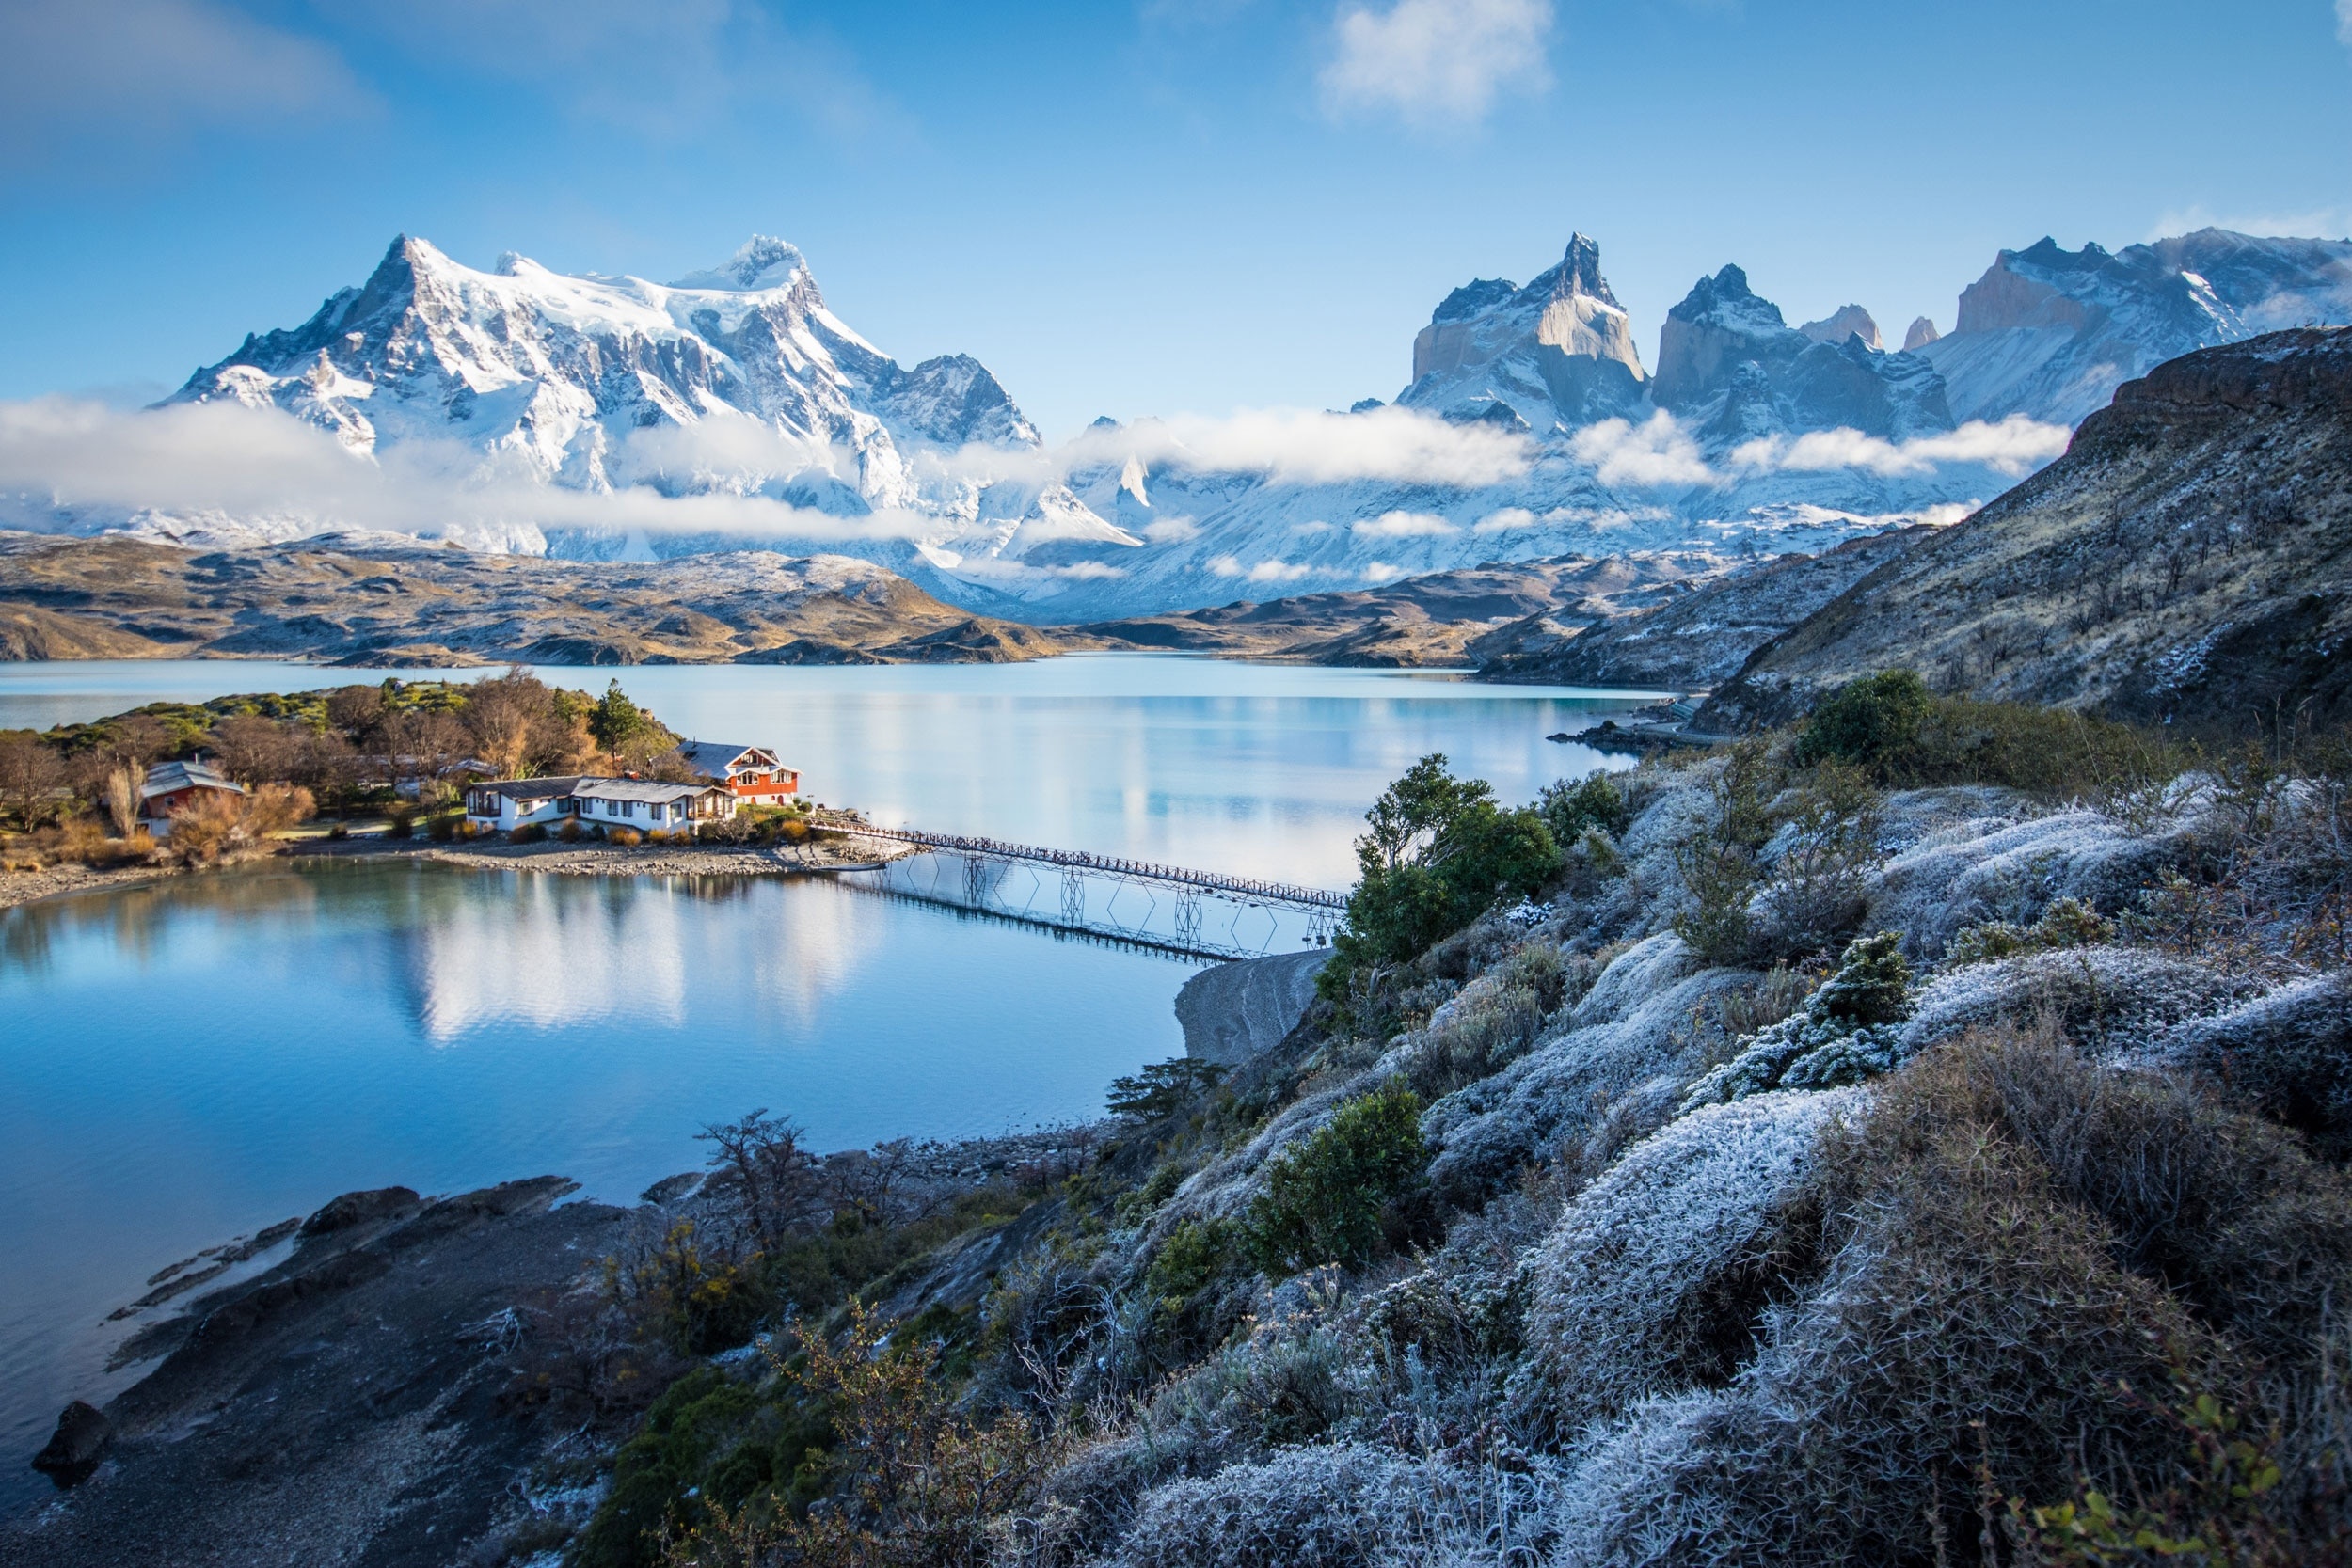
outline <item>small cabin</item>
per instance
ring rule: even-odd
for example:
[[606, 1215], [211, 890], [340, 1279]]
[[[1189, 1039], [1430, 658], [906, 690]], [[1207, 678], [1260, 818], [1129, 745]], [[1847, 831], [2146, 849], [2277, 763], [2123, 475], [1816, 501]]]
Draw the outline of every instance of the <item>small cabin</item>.
[[530, 824], [554, 826], [569, 818], [586, 828], [631, 827], [644, 831], [680, 832], [701, 822], [732, 817], [737, 799], [722, 786], [708, 783], [668, 784], [644, 780], [574, 776], [536, 779], [477, 782], [466, 789], [468, 821], [478, 830], [509, 832]]
[[723, 786], [742, 804], [780, 804], [800, 792], [800, 771], [782, 764], [778, 754], [765, 748], [689, 740], [676, 747], [676, 752], [691, 770]]
[[139, 793], [138, 822], [155, 838], [168, 837], [171, 815], [194, 803], [200, 795], [245, 796], [247, 792], [211, 766], [199, 760], [167, 762], [149, 768]]
[[518, 780], [469, 782], [466, 791], [468, 819], [478, 828], [509, 831], [528, 823], [554, 823], [570, 814], [572, 790], [586, 780], [577, 776]]
[[714, 784], [673, 784], [633, 779], [582, 779], [572, 793], [572, 811], [584, 827], [626, 827], [675, 832], [705, 820], [723, 820], [733, 816], [739, 802], [726, 789]]

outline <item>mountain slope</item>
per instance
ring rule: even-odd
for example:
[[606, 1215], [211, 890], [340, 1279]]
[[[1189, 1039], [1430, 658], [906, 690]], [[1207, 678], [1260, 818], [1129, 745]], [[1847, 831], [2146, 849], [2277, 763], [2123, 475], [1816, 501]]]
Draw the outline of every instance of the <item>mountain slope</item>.
[[420, 546], [395, 547], [331, 541], [255, 550], [201, 552], [125, 538], [74, 539], [0, 533], [0, 657], [259, 657], [385, 664], [451, 664], [511, 659], [566, 664], [667, 662], [969, 662], [1028, 658], [1062, 650], [1032, 627], [973, 617], [871, 563], [835, 555], [796, 559], [759, 550], [655, 563], [587, 563]]
[[1820, 692], [1880, 667], [1910, 666], [1945, 690], [2078, 707], [2216, 736], [2243, 733], [2276, 711], [2328, 722], [2352, 712], [2352, 328], [2282, 331], [2175, 358], [2119, 388], [2110, 406], [2083, 421], [2066, 456], [1962, 524], [1922, 541], [1759, 653], [1715, 699], [1700, 725], [1772, 721], [1800, 711]]
[[1919, 541], [1930, 531], [1913, 528], [1860, 537], [1817, 555], [1783, 554], [1711, 578], [1696, 580], [1661, 604], [1585, 628], [1562, 627], [1544, 615], [1503, 627], [1470, 644], [1468, 655], [1479, 663], [1482, 679], [1688, 690], [1711, 687], [1734, 675], [1756, 649], [1792, 628], [1876, 568]]

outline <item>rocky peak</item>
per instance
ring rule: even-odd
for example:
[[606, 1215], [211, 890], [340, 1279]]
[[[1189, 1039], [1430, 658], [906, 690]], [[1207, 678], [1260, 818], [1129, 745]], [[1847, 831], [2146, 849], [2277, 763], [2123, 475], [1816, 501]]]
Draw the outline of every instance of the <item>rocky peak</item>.
[[1451, 292], [1433, 313], [1432, 324], [1470, 319], [1508, 301], [1518, 292], [1518, 286], [1506, 278], [1474, 280]]
[[1645, 378], [1627, 315], [1599, 270], [1599, 248], [1593, 239], [1576, 232], [1560, 261], [1521, 287], [1503, 279], [1478, 279], [1450, 293], [1414, 341], [1414, 382], [1397, 401], [1433, 409], [1451, 419], [1502, 422], [1506, 414], [1532, 429], [1575, 426], [1633, 409]]
[[686, 275], [671, 286], [696, 291], [759, 292], [789, 287], [808, 275], [805, 260], [794, 245], [776, 237], [755, 234], [720, 266]]
[[1907, 353], [1915, 351], [1936, 341], [1940, 335], [1932, 320], [1925, 315], [1915, 319], [1906, 333], [1902, 350]]
[[1884, 346], [1878, 325], [1869, 312], [1858, 304], [1848, 304], [1822, 320], [1804, 324], [1797, 329], [1815, 342], [1835, 344], [1841, 343], [1850, 336], [1858, 336], [1868, 349], [1883, 351]]
[[1531, 289], [1540, 285], [1546, 277], [1551, 280], [1549, 297], [1555, 300], [1579, 295], [1588, 296], [1615, 309], [1621, 309], [1599, 270], [1599, 251], [1597, 242], [1578, 231], [1572, 235], [1563, 260], [1557, 266], [1530, 285]]

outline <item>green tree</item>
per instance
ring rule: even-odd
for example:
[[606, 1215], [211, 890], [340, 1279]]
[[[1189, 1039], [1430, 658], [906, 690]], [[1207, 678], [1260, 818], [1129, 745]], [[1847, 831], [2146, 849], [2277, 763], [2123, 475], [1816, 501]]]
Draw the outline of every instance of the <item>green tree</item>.
[[1501, 808], [1486, 781], [1455, 779], [1441, 753], [1423, 757], [1379, 797], [1366, 815], [1370, 831], [1356, 842], [1361, 878], [1351, 897], [1345, 929], [1336, 942], [1333, 986], [1359, 965], [1407, 962], [1439, 939], [1466, 926], [1502, 897], [1531, 895], [1558, 871], [1562, 859], [1552, 833], [1535, 810]]

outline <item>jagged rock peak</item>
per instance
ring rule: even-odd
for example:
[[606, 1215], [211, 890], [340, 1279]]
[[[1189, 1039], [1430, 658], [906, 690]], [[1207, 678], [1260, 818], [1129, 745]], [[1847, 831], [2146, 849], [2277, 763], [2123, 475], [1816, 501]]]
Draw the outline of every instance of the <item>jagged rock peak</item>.
[[1804, 324], [1797, 329], [1813, 341], [1836, 344], [1841, 343], [1850, 336], [1859, 336], [1868, 349], [1883, 352], [1883, 343], [1878, 325], [1869, 312], [1858, 304], [1848, 304], [1827, 317], [1818, 321]]
[[755, 234], [720, 266], [686, 275], [671, 286], [702, 291], [757, 292], [787, 287], [809, 273], [803, 254], [790, 243], [771, 236]]
[[1562, 262], [1548, 275], [1552, 280], [1550, 293], [1553, 299], [1581, 293], [1614, 307], [1619, 306], [1599, 270], [1599, 248], [1596, 242], [1580, 232], [1572, 234]]
[[1915, 319], [1906, 332], [1903, 347], [1904, 352], [1913, 352], [1936, 341], [1940, 335], [1932, 320], [1925, 315]]
[[1760, 328], [1784, 329], [1788, 326], [1778, 306], [1754, 293], [1743, 269], [1735, 264], [1726, 264], [1715, 275], [1699, 278], [1683, 300], [1669, 309], [1670, 320], [1692, 321], [1713, 317], [1736, 323], [1752, 330]]
[[1432, 324], [1469, 319], [1506, 302], [1518, 293], [1518, 285], [1507, 279], [1494, 278], [1474, 280], [1451, 292], [1433, 312]]

